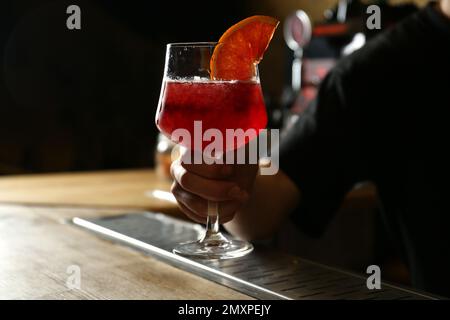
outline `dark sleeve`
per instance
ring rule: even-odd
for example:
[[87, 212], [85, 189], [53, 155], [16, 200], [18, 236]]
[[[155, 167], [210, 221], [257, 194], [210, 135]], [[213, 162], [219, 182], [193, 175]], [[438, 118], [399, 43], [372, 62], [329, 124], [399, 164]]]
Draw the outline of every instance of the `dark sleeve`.
[[361, 148], [361, 133], [360, 126], [363, 125], [358, 106], [354, 105], [347, 99], [347, 95], [344, 78], [339, 70], [334, 70], [324, 79], [316, 99], [285, 134], [281, 136], [280, 155], [280, 168], [291, 178], [301, 191], [301, 198], [300, 205], [292, 215], [292, 219], [302, 231], [312, 236], [319, 236], [325, 229], [327, 224], [339, 207], [345, 195], [358, 180], [362, 179], [363, 163]]

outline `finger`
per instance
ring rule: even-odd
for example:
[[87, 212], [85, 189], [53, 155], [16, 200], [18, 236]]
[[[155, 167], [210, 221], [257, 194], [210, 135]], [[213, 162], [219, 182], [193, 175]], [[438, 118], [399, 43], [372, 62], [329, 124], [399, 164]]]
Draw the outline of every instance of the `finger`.
[[182, 204], [186, 207], [193, 213], [198, 216], [202, 218], [206, 218], [207, 214], [207, 200], [204, 199], [196, 195], [184, 190], [177, 182], [174, 182], [172, 189], [172, 193], [173, 193], [178, 203]]
[[218, 222], [222, 225], [230, 221], [234, 218], [235, 214], [231, 215], [225, 216], [220, 215], [219, 218], [220, 221]]
[[220, 209], [219, 212], [219, 223], [222, 224], [226, 223], [232, 220], [238, 211], [242, 204], [240, 203], [235, 203], [231, 204], [227, 204], [227, 208]]
[[[180, 208], [183, 212], [187, 216], [192, 220], [198, 223], [206, 224], [207, 220], [207, 214], [205, 215], [200, 215], [192, 210], [186, 205], [181, 201], [177, 201]], [[219, 223], [222, 224], [226, 223], [232, 220], [236, 214], [237, 210], [236, 208], [232, 208], [234, 209], [227, 210], [224, 212], [221, 211], [223, 210], [219, 210]]]
[[[212, 163], [206, 161], [203, 156], [202, 152], [197, 151], [193, 150], [184, 150], [180, 158], [180, 164], [187, 170], [205, 178], [214, 179], [221, 179], [226, 178], [232, 175], [233, 171], [233, 165], [227, 164], [224, 158], [220, 158], [220, 160], [210, 160]], [[196, 162], [196, 160], [200, 162]]]
[[174, 161], [171, 166], [171, 174], [183, 189], [197, 195], [205, 199], [213, 201], [218, 201], [237, 200], [244, 201], [249, 197], [246, 191], [241, 189], [238, 185], [231, 181], [215, 180], [204, 178], [186, 170], [183, 166], [180, 165], [178, 161]]
[[177, 201], [178, 203], [178, 205], [183, 213], [189, 218], [194, 221], [201, 224], [205, 224], [207, 219], [206, 217], [202, 217], [193, 212], [187, 207], [182, 203]]
[[186, 201], [186, 196], [187, 192], [182, 189], [177, 182], [173, 182], [172, 186], [171, 187], [171, 191], [175, 198], [179, 207], [184, 214], [189, 218], [194, 221], [200, 223], [205, 223], [206, 221], [206, 217], [203, 217], [198, 214], [190, 209], [185, 203]]
[[211, 164], [201, 163], [203, 164], [198, 164], [186, 163], [181, 161], [181, 165], [188, 171], [204, 178], [213, 179], [225, 179], [230, 177], [233, 173], [233, 166], [228, 164], [219, 164], [215, 163]]
[[[182, 208], [184, 213], [193, 220], [199, 222], [206, 222], [206, 218], [208, 214], [208, 204], [206, 200], [199, 197], [198, 196], [185, 191], [175, 182], [172, 187], [172, 191], [178, 203]], [[225, 223], [231, 220], [242, 205], [242, 203], [238, 201], [226, 201], [224, 202], [219, 202], [218, 205], [220, 223]]]
[[[185, 206], [191, 211], [196, 214], [202, 217], [206, 217], [208, 214], [208, 201], [194, 194], [188, 192], [184, 190], [176, 183], [174, 184], [173, 191], [175, 198]], [[218, 202], [218, 208], [220, 216], [220, 220], [227, 217], [234, 215], [242, 205], [242, 202], [236, 201], [225, 201], [221, 202]]]
[[[179, 206], [181, 211], [190, 219], [198, 223], [202, 224], [206, 224], [207, 220], [207, 216], [201, 216], [197, 214], [188, 208], [187, 206], [180, 202], [178, 202], [178, 206]], [[223, 214], [219, 214], [219, 223], [222, 224], [226, 223], [230, 221], [234, 218], [236, 212], [232, 212], [234, 213]]]

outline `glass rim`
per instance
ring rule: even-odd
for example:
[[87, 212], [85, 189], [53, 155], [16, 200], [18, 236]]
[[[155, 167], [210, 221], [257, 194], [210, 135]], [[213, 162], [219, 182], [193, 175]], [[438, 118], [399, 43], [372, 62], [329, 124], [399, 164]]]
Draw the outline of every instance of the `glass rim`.
[[217, 45], [219, 43], [217, 42], [176, 42], [174, 43], [167, 43], [166, 46], [167, 48], [174, 47], [212, 47]]

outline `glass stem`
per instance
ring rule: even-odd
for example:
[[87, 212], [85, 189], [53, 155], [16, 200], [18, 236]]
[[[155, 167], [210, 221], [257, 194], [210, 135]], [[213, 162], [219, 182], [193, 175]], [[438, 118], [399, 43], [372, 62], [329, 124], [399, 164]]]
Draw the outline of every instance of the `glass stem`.
[[207, 218], [206, 231], [204, 236], [201, 242], [205, 242], [208, 245], [215, 246], [224, 244], [229, 241], [223, 236], [219, 230], [219, 220], [218, 203], [213, 201], [208, 201], [208, 214]]
[[217, 202], [208, 200], [208, 209], [207, 214], [208, 212], [206, 230], [207, 234], [213, 235], [219, 233], [219, 221], [218, 204]]

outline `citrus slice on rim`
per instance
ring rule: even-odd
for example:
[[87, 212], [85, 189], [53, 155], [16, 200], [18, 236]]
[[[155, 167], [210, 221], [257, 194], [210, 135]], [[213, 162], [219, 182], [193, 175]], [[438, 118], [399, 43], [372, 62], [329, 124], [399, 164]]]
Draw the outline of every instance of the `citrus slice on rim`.
[[211, 79], [224, 80], [251, 80], [255, 75], [256, 70], [255, 66], [261, 61], [268, 46], [279, 23], [277, 19], [267, 16], [256, 15], [245, 19], [232, 26], [223, 34], [214, 50], [210, 63]]

